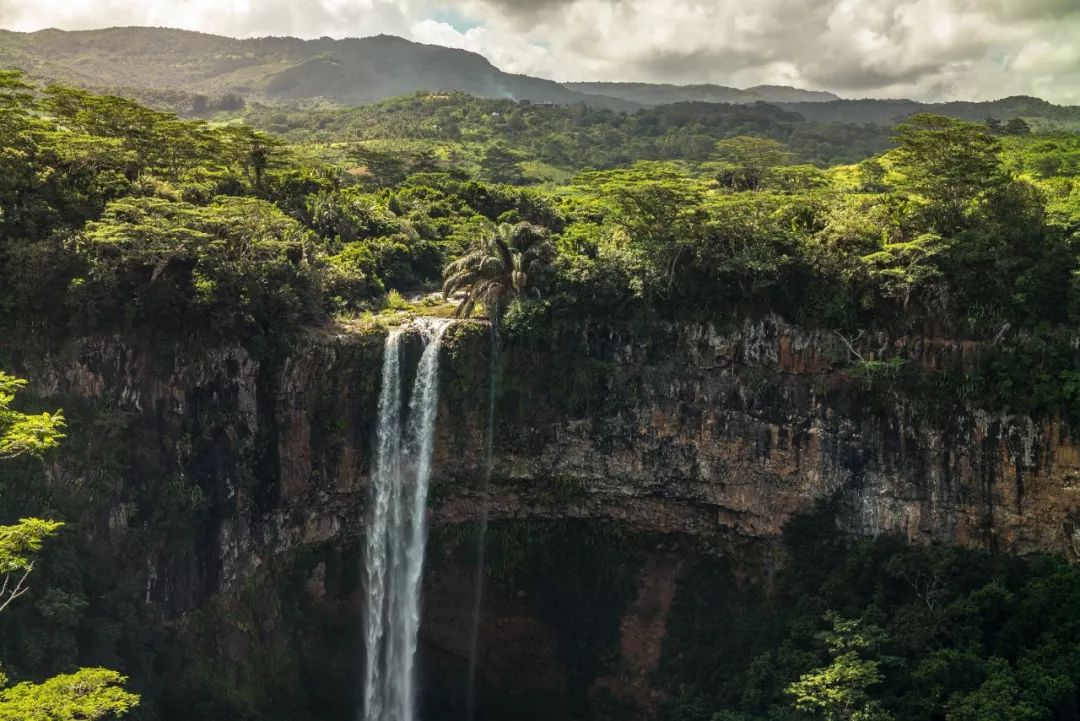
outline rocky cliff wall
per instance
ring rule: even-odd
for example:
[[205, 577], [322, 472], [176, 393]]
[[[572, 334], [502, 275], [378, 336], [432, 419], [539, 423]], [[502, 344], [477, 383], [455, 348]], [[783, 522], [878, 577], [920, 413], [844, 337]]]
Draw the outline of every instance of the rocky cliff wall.
[[[846, 537], [886, 534], [1020, 554], [1047, 551], [1078, 556], [1080, 453], [1066, 422], [989, 412], [941, 397], [906, 391], [890, 361], [902, 360], [933, 375], [970, 368], [983, 349], [977, 344], [930, 338], [844, 338], [766, 318], [730, 323], [550, 323], [525, 336], [507, 334], [498, 353], [491, 484], [482, 485], [492, 346], [488, 325], [464, 321], [448, 331], [441, 359], [441, 393], [431, 505], [433, 526], [423, 630], [429, 708], [460, 712], [475, 571], [470, 531], [486, 507], [505, 562], [539, 546], [556, 550], [529, 563], [537, 578], [509, 576], [485, 605], [479, 664], [487, 709], [533, 707], [543, 717], [602, 718], [601, 705], [622, 709], [611, 718], [650, 717], [664, 697], [652, 681], [669, 650], [670, 607], [698, 608], [686, 592], [711, 593], [693, 571], [703, 553], [731, 565], [724, 583], [761, 582], [783, 563], [782, 531], [789, 519], [811, 512]], [[256, 718], [351, 718], [359, 669], [360, 550], [385, 330], [310, 332], [276, 360], [259, 360], [239, 346], [161, 353], [121, 339], [95, 339], [13, 358], [44, 407], [62, 406], [69, 417], [70, 437], [48, 465], [42, 494], [78, 531], [77, 545], [96, 575], [71, 584], [86, 589], [91, 620], [114, 616], [122, 632], [100, 652], [81, 650], [83, 661], [120, 667], [162, 694], [160, 719], [186, 718], [193, 698], [206, 699], [200, 718]]]
[[[658, 323], [635, 327], [585, 321], [523, 339], [506, 339], [499, 360], [492, 483], [486, 496], [480, 490], [491, 345], [486, 325], [470, 321], [453, 328], [444, 349], [432, 511], [436, 525], [474, 521], [483, 502], [495, 518], [604, 518], [626, 522], [645, 531], [775, 540], [787, 520], [826, 501], [834, 505], [837, 531], [854, 535], [892, 534], [1016, 553], [1080, 551], [1080, 449], [1066, 423], [946, 405], [933, 411], [899, 390], [876, 388], [853, 370], [854, 351], [869, 359], [905, 358], [928, 370], [964, 368], [980, 350], [973, 344], [937, 339], [844, 339], [825, 331], [806, 331], [771, 317], [729, 325]], [[162, 358], [118, 341], [95, 340], [20, 366], [44, 401], [80, 406], [72, 423], [72, 437], [86, 434], [79, 422], [105, 408], [122, 416], [129, 457], [105, 484], [115, 503], [106, 531], [117, 534], [151, 520], [144, 491], [162, 481], [174, 492], [196, 495], [201, 535], [196, 574], [205, 594], [230, 588], [272, 556], [308, 543], [355, 537], [361, 533], [383, 334], [322, 331], [305, 337], [281, 363], [259, 363], [238, 346]], [[86, 484], [78, 443], [51, 466], [54, 480]], [[197, 604], [195, 593], [176, 609]]]
[[[1080, 547], [1075, 521], [1080, 497], [1080, 451], [1068, 425], [1056, 418], [1033, 418], [986, 411], [942, 398], [906, 394], [900, 381], [889, 379], [889, 359], [904, 360], [930, 374], [969, 368], [981, 350], [976, 344], [938, 339], [862, 339], [855, 343], [826, 331], [807, 332], [772, 317], [721, 328], [710, 324], [659, 324], [637, 330], [585, 324], [562, 337], [545, 339], [548, 347], [576, 349], [550, 354], [538, 343], [509, 349], [502, 365], [507, 389], [500, 398], [496, 442], [496, 514], [543, 512], [536, 497], [572, 487], [572, 497], [553, 512], [617, 518], [658, 530], [708, 535], [729, 531], [755, 538], [775, 538], [787, 520], [826, 499], [835, 503], [837, 530], [854, 535], [900, 534], [914, 541], [938, 541], [1013, 553], [1050, 551], [1074, 554]], [[470, 504], [447, 504], [465, 515]]]

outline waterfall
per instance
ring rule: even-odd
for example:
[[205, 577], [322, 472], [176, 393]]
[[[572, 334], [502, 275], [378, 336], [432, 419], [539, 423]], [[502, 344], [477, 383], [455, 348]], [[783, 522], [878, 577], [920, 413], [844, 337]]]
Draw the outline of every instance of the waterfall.
[[372, 473], [364, 572], [368, 591], [364, 622], [366, 649], [363, 721], [416, 721], [415, 660], [420, 619], [420, 591], [426, 539], [426, 508], [438, 398], [438, 361], [440, 340], [449, 322], [426, 319], [419, 322], [425, 343], [404, 417], [401, 364], [404, 329], [394, 329], [387, 338], [382, 369], [374, 469]]

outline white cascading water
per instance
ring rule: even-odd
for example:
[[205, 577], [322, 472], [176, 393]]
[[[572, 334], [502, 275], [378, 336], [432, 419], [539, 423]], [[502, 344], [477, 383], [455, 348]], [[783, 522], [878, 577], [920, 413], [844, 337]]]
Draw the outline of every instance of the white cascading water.
[[402, 349], [404, 329], [394, 329], [386, 340], [381, 382], [375, 463], [372, 475], [365, 559], [367, 598], [364, 621], [366, 650], [363, 721], [416, 721], [415, 660], [420, 619], [420, 590], [426, 540], [426, 508], [438, 398], [438, 362], [440, 341], [449, 322], [427, 319], [419, 321], [425, 343], [405, 415], [402, 411]]

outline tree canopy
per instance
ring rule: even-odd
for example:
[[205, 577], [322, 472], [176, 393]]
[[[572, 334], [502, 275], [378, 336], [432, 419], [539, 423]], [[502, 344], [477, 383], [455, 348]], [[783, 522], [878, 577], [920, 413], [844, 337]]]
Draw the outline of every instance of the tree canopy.
[[[138, 705], [139, 697], [122, 689], [127, 679], [114, 671], [90, 667], [71, 674], [53, 677], [40, 684], [24, 682], [9, 686], [7, 676], [0, 671], [0, 719], [14, 721], [93, 721], [110, 716], [119, 716]], [[25, 381], [0, 372], [0, 459], [11, 459], [21, 455], [39, 455], [56, 446], [62, 435], [60, 431], [64, 424], [62, 412], [46, 413], [35, 416], [19, 412], [11, 407], [16, 391], [25, 386]], [[42, 548], [44, 541], [55, 534], [64, 524], [57, 521], [23, 517], [16, 525], [0, 526], [0, 612], [29, 591], [26, 581], [34, 567], [34, 557]]]
[[[898, 127], [814, 121], [777, 107], [686, 103], [626, 113], [426, 93], [355, 108], [254, 107], [207, 122], [187, 120], [116, 95], [32, 83], [6, 70], [0, 83], [0, 363], [70, 352], [77, 344], [117, 339], [162, 368], [208, 348], [240, 348], [253, 359], [260, 412], [279, 413], [273, 385], [309, 333], [382, 332], [405, 313], [488, 311], [517, 340], [536, 332], [542, 343], [598, 324], [720, 323], [777, 316], [842, 342], [828, 368], [849, 378], [868, 417], [884, 395], [918, 412], [947, 414], [962, 404], [995, 417], [1017, 412], [1074, 426], [1080, 416], [1080, 142], [1074, 134], [916, 114]], [[738, 606], [734, 624], [710, 605], [669, 630], [685, 652], [664, 662], [703, 682], [675, 685], [663, 721], [722, 721], [886, 718], [949, 721], [989, 718], [1072, 719], [1079, 685], [1076, 570], [1058, 560], [1033, 559], [1026, 566], [993, 556], [894, 546], [890, 539], [824, 548], [810, 541], [785, 548], [793, 560], [766, 595]], [[0, 687], [0, 719], [47, 710], [49, 721], [130, 709], [125, 679], [155, 674], [142, 627], [159, 623], [139, 570], [162, 549], [208, 535], [224, 502], [212, 496], [228, 486], [229, 500], [256, 515], [269, 512], [276, 490], [260, 476], [284, 448], [275, 428], [218, 423], [214, 399], [184, 398], [197, 422], [183, 428], [175, 449], [221, 486], [162, 467], [142, 484], [121, 483], [137, 459], [127, 444], [151, 434], [107, 398], [73, 398], [64, 408], [91, 421], [69, 430], [60, 411], [19, 410], [23, 381], [0, 373], [0, 458], [12, 461], [0, 488], [18, 499], [0, 531], [1, 604], [22, 597], [35, 560], [33, 601], [13, 604], [0, 648], [17, 683]], [[872, 355], [857, 339], [946, 338], [974, 351], [959, 369], [939, 369]], [[65, 432], [81, 479], [34, 485], [33, 457], [52, 451]], [[234, 478], [220, 448], [234, 437], [250, 475]], [[194, 689], [219, 683], [196, 664], [177, 673]], [[253, 710], [221, 691], [221, 718], [246, 718]], [[147, 685], [147, 707], [190, 691]], [[96, 667], [34, 684], [87, 658]], [[454, 309], [431, 299], [439, 289], [464, 301]], [[573, 369], [575, 380], [601, 375], [587, 366]], [[333, 460], [340, 449], [330, 442], [319, 452]], [[733, 605], [742, 589], [723, 587]], [[127, 565], [113, 567], [119, 545]]]

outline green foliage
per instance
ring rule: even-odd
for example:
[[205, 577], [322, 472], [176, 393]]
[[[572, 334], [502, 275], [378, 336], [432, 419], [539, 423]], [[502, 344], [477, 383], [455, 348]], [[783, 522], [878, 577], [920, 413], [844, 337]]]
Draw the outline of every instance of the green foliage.
[[982, 721], [986, 719], [1008, 719], [1012, 721], [1037, 721], [1048, 718], [1045, 708], [1023, 700], [1024, 693], [1013, 669], [1006, 660], [994, 657], [988, 661], [985, 681], [971, 693], [956, 699], [949, 705], [946, 718], [950, 721]]
[[63, 430], [65, 423], [62, 411], [28, 414], [15, 410], [11, 406], [17, 392], [26, 385], [26, 381], [12, 376], [0, 371], [0, 459], [9, 459], [25, 454], [38, 455], [56, 446], [63, 437]]
[[31, 556], [41, 550], [44, 539], [55, 534], [58, 529], [64, 525], [59, 522], [30, 518], [20, 520], [16, 526], [0, 526], [0, 574], [7, 575], [17, 571], [24, 571], [32, 566]]
[[988, 405], [1021, 413], [1037, 413], [1064, 412], [1068, 418], [1075, 418], [1080, 411], [1080, 357], [1075, 346], [1073, 332], [1066, 328], [1051, 329], [1044, 326], [1038, 332], [1019, 335], [982, 354], [976, 366], [969, 374], [975, 397], [985, 400]]
[[[0, 176], [2, 241], [0, 319], [13, 329], [57, 334], [181, 328], [195, 336], [237, 337], [257, 349], [275, 347], [301, 326], [326, 322], [335, 312], [379, 309], [384, 292], [432, 288], [451, 264], [479, 261], [477, 239], [490, 239], [493, 226], [527, 223], [543, 228], [558, 252], [545, 251], [544, 272], [525, 272], [526, 289], [504, 268], [499, 301], [540, 292], [552, 303], [551, 318], [579, 302], [596, 311], [709, 314], [739, 308], [778, 313], [848, 331], [885, 326], [904, 332], [933, 325], [935, 332], [988, 336], [1008, 324], [1068, 323], [1080, 310], [1073, 203], [1080, 195], [1067, 172], [1071, 140], [1009, 135], [1005, 146], [982, 126], [921, 114], [896, 130], [900, 148], [860, 167], [828, 170], [786, 163], [807, 157], [789, 114], [765, 107], [669, 106], [625, 116], [613, 112], [422, 94], [336, 114], [307, 113], [308, 138], [356, 130], [341, 146], [287, 146], [240, 123], [212, 126], [144, 108], [132, 101], [53, 86], [36, 96], [12, 73], [3, 125], [9, 173]], [[623, 165], [642, 157], [679, 158], [681, 162], [640, 162], [616, 169], [580, 172], [567, 187], [526, 190], [467, 179], [467, 172], [516, 183], [528, 163]], [[1027, 175], [1010, 179], [1004, 169], [1029, 166], [1048, 169], [1046, 157], [1061, 159], [1046, 182]], [[41, 292], [63, 302], [40, 307]]]
[[941, 232], [952, 232], [962, 227], [974, 201], [1001, 185], [1005, 179], [1000, 170], [1000, 143], [981, 126], [936, 115], [918, 114], [896, 128], [898, 148], [892, 153], [896, 170], [902, 175], [897, 186], [924, 198], [929, 204], [925, 211], [932, 226]]
[[[640, 160], [679, 160], [695, 162], [708, 161], [718, 140], [751, 135], [784, 143], [798, 161], [820, 165], [857, 161], [884, 150], [888, 144], [887, 128], [844, 122], [807, 122], [801, 115], [768, 105], [728, 105], [696, 102], [666, 105], [629, 112], [579, 105], [556, 105], [476, 98], [460, 93], [421, 93], [358, 107], [327, 110], [250, 106], [242, 116], [252, 125], [302, 142], [361, 142], [367, 147], [392, 148], [397, 155], [428, 153], [436, 157], [440, 168], [479, 173], [489, 179], [543, 180], [531, 172], [529, 161], [568, 171], [625, 166]], [[490, 155], [488, 167], [481, 173], [481, 163]]]
[[388, 187], [398, 184], [408, 176], [406, 161], [398, 155], [380, 151], [362, 146], [357, 146], [349, 153], [349, 160], [357, 164], [363, 171], [366, 184], [373, 187]]
[[749, 136], [738, 136], [721, 140], [716, 143], [714, 157], [723, 164], [720, 183], [736, 190], [759, 190], [779, 165], [784, 165], [791, 155], [786, 149], [783, 143], [772, 139]]
[[57, 676], [39, 684], [25, 682], [0, 690], [0, 721], [89, 721], [123, 715], [138, 705], [140, 697], [124, 690], [123, 686], [127, 679], [114, 671], [100, 668], [84, 668], [75, 673]]
[[523, 222], [515, 225], [501, 224], [490, 234], [477, 243], [473, 250], [448, 265], [444, 272], [443, 295], [448, 298], [462, 290], [464, 294], [457, 311], [459, 317], [470, 317], [478, 304], [482, 304], [491, 318], [497, 322], [510, 302], [520, 298], [537, 287], [537, 277], [551, 260], [554, 250], [543, 228]]
[[[122, 689], [126, 678], [113, 671], [100, 668], [83, 668], [72, 674], [53, 677], [39, 684], [25, 681], [9, 687], [7, 675], [0, 673], [0, 719], [7, 721], [92, 721], [109, 716], [121, 716], [139, 703], [139, 697]], [[0, 612], [29, 591], [25, 583], [34, 566], [33, 557], [40, 551], [45, 540], [54, 535], [64, 524], [57, 521], [23, 517], [16, 525], [0, 526]], [[60, 431], [64, 424], [63, 416], [59, 413], [30, 416], [9, 408], [16, 393], [26, 382], [0, 372], [0, 459], [10, 459], [23, 454], [38, 455], [56, 445], [63, 436]], [[78, 608], [78, 603], [54, 597], [47, 607], [52, 608], [51, 620], [58, 620], [56, 611], [64, 606]]]
[[55, 534], [64, 524], [60, 522], [35, 518], [22, 518], [16, 525], [0, 526], [0, 593], [0, 611], [4, 610], [13, 602], [30, 591], [26, 581], [34, 566], [33, 558], [40, 551], [45, 539]]
[[661, 718], [706, 721], [718, 711], [743, 721], [890, 718], [920, 721], [1071, 718], [1080, 686], [1080, 646], [1070, 605], [1080, 592], [1080, 571], [1060, 557], [1015, 558], [942, 546], [913, 545], [897, 537], [848, 542], [837, 538], [832, 511], [825, 507], [817, 516], [798, 518], [784, 529], [789, 560], [775, 577], [739, 588], [733, 581], [742, 575], [722, 561], [698, 561], [679, 582], [681, 590], [668, 617], [663, 679], [685, 700], [668, 708]]
[[885, 721], [892, 716], [881, 709], [880, 704], [872, 700], [871, 690], [883, 680], [879, 660], [867, 657], [875, 652], [884, 633], [877, 627], [869, 626], [831, 614], [832, 629], [817, 636], [827, 645], [832, 660], [830, 664], [804, 674], [786, 689], [793, 698], [796, 709], [818, 713], [828, 721]]
[[86, 275], [72, 280], [72, 301], [92, 326], [107, 322], [120, 306], [129, 322], [137, 326], [166, 320], [180, 327], [193, 323], [202, 326], [212, 324], [221, 331], [253, 334], [275, 328], [288, 328], [317, 317], [322, 298], [323, 264], [314, 251], [310, 232], [268, 202], [251, 198], [221, 197], [208, 207], [154, 198], [131, 198], [110, 202], [100, 220], [88, 224], [75, 249], [87, 268]]
[[331, 271], [328, 288], [333, 297], [336, 306], [345, 309], [355, 309], [358, 305], [358, 301], [380, 295], [383, 291], [383, 284], [379, 275], [375, 256], [370, 245], [362, 242], [353, 242], [345, 245], [340, 252], [326, 259]]
[[486, 150], [480, 162], [479, 166], [484, 179], [494, 183], [519, 184], [525, 180], [519, 164], [525, 159], [511, 150], [504, 144], [494, 144]]
[[533, 334], [541, 332], [550, 320], [549, 315], [551, 308], [551, 303], [543, 299], [527, 299], [513, 302], [501, 317], [502, 325], [502, 331], [509, 341], [515, 338], [526, 338]]
[[867, 269], [869, 278], [879, 286], [883, 296], [901, 301], [902, 308], [907, 308], [913, 293], [927, 290], [943, 277], [935, 257], [946, 251], [948, 247], [941, 237], [933, 233], [925, 233], [908, 241], [885, 242], [880, 249], [861, 258]]
[[[280, 210], [247, 194], [273, 194], [283, 181], [281, 144], [258, 131], [236, 126], [214, 127], [154, 111], [123, 98], [97, 95], [52, 85], [37, 95], [10, 102], [0, 119], [1, 163], [6, 166], [0, 182], [0, 280], [8, 290], [0, 300], [0, 309], [16, 326], [84, 331], [132, 323], [145, 328], [176, 321], [206, 325], [201, 313], [220, 314], [228, 330], [264, 330], [269, 315], [286, 330], [322, 302], [322, 287], [316, 272], [322, 254], [307, 241], [300, 227]], [[42, 293], [59, 301], [44, 306]], [[9, 76], [8, 85], [21, 82]]]

